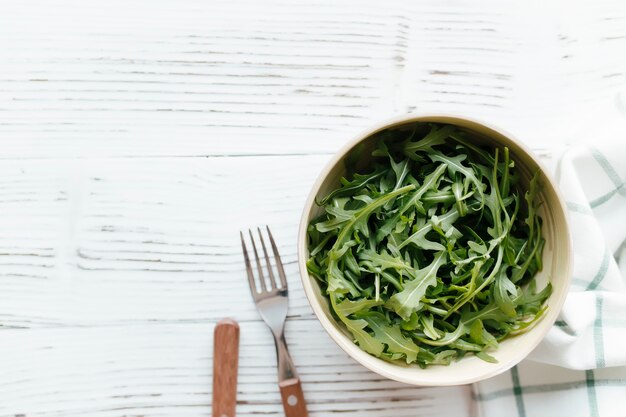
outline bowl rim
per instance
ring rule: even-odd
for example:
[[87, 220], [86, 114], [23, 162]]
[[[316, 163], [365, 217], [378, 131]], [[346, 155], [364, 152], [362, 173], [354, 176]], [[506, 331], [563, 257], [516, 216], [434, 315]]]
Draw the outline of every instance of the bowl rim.
[[331, 170], [346, 157], [349, 152], [358, 144], [378, 132], [402, 124], [444, 118], [479, 125], [498, 133], [516, 144], [539, 168], [544, 178], [555, 192], [559, 204], [558, 208], [563, 214], [565, 228], [561, 231], [567, 244], [565, 250], [568, 260], [564, 274], [567, 280], [562, 293], [556, 300], [555, 307], [560, 312], [569, 291], [573, 265], [573, 244], [571, 235], [569, 214], [560, 190], [544, 164], [526, 145], [509, 132], [482, 120], [453, 113], [428, 113], [407, 113], [389, 118], [362, 130], [343, 145], [323, 167], [312, 186], [303, 208], [298, 231], [297, 253], [300, 276], [306, 297], [315, 315], [328, 335], [346, 354], [368, 369], [387, 378], [404, 383], [421, 386], [449, 386], [469, 384], [490, 378], [508, 370], [523, 360], [540, 344], [552, 327], [557, 317], [556, 313], [550, 326], [545, 326], [536, 340], [523, 355], [515, 356], [508, 361], [497, 364], [492, 371], [478, 375], [457, 378], [453, 381], [429, 381], [428, 377], [421, 379], [405, 377], [375, 366], [381, 359], [373, 356], [364, 351], [346, 336], [335, 328], [331, 318], [325, 314], [314, 293], [315, 289], [306, 266], [307, 256], [307, 237], [308, 217], [315, 203], [315, 199], [322, 184]]

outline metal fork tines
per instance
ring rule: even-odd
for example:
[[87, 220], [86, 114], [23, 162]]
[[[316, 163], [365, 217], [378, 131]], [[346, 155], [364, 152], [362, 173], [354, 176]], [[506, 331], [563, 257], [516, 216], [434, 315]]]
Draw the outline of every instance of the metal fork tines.
[[[240, 232], [242, 246], [250, 290], [258, 311], [264, 321], [271, 330], [275, 340], [278, 368], [278, 381], [286, 417], [306, 417], [307, 413], [299, 379], [293, 362], [289, 354], [284, 336], [284, 326], [288, 310], [288, 287], [285, 273], [277, 247], [269, 228], [267, 227], [267, 233], [273, 254], [274, 266], [272, 264], [262, 232], [257, 228], [258, 238], [265, 263], [265, 267], [257, 249], [258, 245], [251, 230], [248, 232], [257, 271], [256, 277], [248, 252], [243, 232]], [[278, 274], [279, 280], [275, 279]]]

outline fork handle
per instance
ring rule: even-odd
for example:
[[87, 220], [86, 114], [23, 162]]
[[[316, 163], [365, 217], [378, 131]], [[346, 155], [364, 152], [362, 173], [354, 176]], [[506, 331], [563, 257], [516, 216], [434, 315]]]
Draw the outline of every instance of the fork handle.
[[279, 387], [282, 399], [282, 401], [286, 417], [308, 417], [308, 414], [299, 378], [291, 378], [286, 380], [279, 382]]
[[280, 332], [273, 332], [275, 340], [277, 356], [279, 387], [281, 394], [282, 401], [285, 413], [285, 417], [308, 417], [307, 409], [300, 381], [292, 359], [289, 353], [282, 328]]

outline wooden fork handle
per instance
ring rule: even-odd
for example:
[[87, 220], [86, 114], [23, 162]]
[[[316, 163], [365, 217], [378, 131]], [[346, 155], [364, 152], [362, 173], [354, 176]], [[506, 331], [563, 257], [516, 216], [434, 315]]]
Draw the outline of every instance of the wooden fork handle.
[[279, 382], [279, 387], [282, 399], [282, 401], [286, 417], [308, 417], [308, 414], [300, 381], [298, 378], [292, 378]]
[[236, 321], [229, 319], [224, 319], [217, 323], [214, 332], [214, 351], [213, 374], [213, 392], [212, 413], [213, 417], [235, 417], [238, 364], [239, 338], [239, 327]]

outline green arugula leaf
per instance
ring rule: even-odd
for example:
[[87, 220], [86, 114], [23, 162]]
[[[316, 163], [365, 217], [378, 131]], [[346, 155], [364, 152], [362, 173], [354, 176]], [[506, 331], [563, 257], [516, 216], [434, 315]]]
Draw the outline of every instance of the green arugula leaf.
[[462, 161], [466, 159], [466, 155], [462, 154], [455, 156], [446, 156], [440, 152], [434, 151], [427, 156], [434, 162], [441, 162], [446, 164], [448, 171], [453, 178], [457, 172], [469, 179], [474, 185], [481, 198], [483, 195], [483, 184], [478, 179], [472, 169], [463, 165]]
[[327, 202], [336, 197], [346, 195], [350, 195], [355, 192], [360, 190], [380, 177], [386, 173], [386, 171], [378, 171], [370, 175], [353, 174], [353, 180], [349, 181], [344, 178], [341, 180], [343, 187], [336, 189], [321, 200], [316, 203], [321, 206], [326, 204]]
[[412, 277], [414, 269], [413, 266], [407, 263], [400, 257], [395, 257], [383, 250], [379, 253], [371, 249], [367, 249], [360, 252], [359, 258], [361, 261], [360, 265], [366, 268], [367, 271], [373, 272], [377, 272], [389, 269], [393, 269], [401, 275], [404, 274]]
[[375, 312], [365, 313], [360, 315], [369, 325], [378, 340], [387, 345], [389, 352], [401, 353], [405, 355], [407, 363], [411, 363], [416, 361], [419, 351], [419, 347], [411, 340], [403, 335], [399, 327], [389, 325], [386, 318], [383, 314]]
[[375, 300], [368, 299], [350, 300], [346, 298], [336, 305], [336, 311], [346, 317], [357, 312], [367, 310], [380, 305], [384, 302]]
[[436, 276], [438, 269], [447, 261], [446, 254], [444, 251], [438, 253], [430, 265], [415, 272], [415, 278], [405, 283], [404, 290], [393, 295], [389, 300], [388, 304], [402, 319], [409, 320], [412, 313], [420, 309], [422, 303], [421, 299], [425, 294], [428, 287], [436, 284]]
[[416, 154], [421, 151], [432, 151], [433, 147], [437, 145], [441, 145], [445, 143], [445, 139], [449, 137], [451, 133], [455, 130], [454, 127], [449, 125], [440, 127], [433, 124], [429, 133], [423, 138], [415, 142], [410, 140], [406, 141], [403, 147], [403, 151], [406, 156], [415, 158]]
[[336, 300], [334, 296], [331, 296], [331, 304], [334, 311], [350, 332], [354, 337], [357, 344], [365, 351], [376, 356], [380, 356], [385, 348], [382, 343], [364, 330], [369, 325], [364, 319], [350, 320], [338, 310]]

